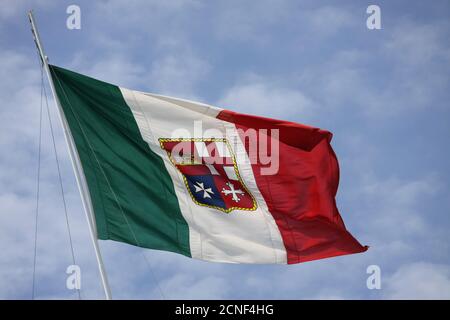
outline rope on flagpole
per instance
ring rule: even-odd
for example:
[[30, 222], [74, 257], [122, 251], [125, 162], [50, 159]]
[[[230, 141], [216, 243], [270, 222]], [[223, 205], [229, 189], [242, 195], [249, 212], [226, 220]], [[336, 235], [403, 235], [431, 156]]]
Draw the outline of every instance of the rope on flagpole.
[[55, 100], [57, 108], [57, 112], [62, 126], [65, 140], [69, 151], [69, 155], [71, 160], [82, 202], [85, 213], [94, 250], [97, 262], [103, 289], [107, 300], [112, 299], [111, 293], [99, 246], [97, 240], [97, 236], [95, 228], [95, 223], [92, 205], [89, 192], [87, 186], [86, 180], [74, 142], [71, 133], [54, 87], [53, 81], [48, 63], [48, 59], [44, 52], [36, 25], [34, 19], [32, 11], [29, 11], [28, 16], [34, 41], [39, 53], [42, 64], [48, 78], [51, 91]]
[[37, 250], [38, 232], [38, 225], [40, 194], [40, 181], [41, 159], [42, 133], [42, 122], [43, 100], [43, 71], [41, 67], [41, 89], [40, 104], [39, 127], [38, 150], [38, 166], [37, 170], [36, 195], [35, 219], [34, 242], [34, 252], [33, 265], [32, 282], [32, 286], [31, 299], [34, 300], [35, 298], [35, 291], [36, 269]]
[[[54, 154], [57, 168], [59, 183], [62, 199], [65, 215], [66, 224], [71, 252], [72, 264], [76, 266], [76, 260], [74, 250], [71, 230], [69, 220], [64, 189], [62, 181], [62, 177], [56, 145], [52, 120], [51, 119], [47, 93], [44, 81], [44, 70], [43, 65], [39, 62], [41, 77], [40, 82], [41, 86], [40, 93], [40, 107], [39, 126], [38, 161], [37, 184], [35, 218], [34, 248], [33, 270], [32, 293], [32, 300], [35, 300], [36, 274], [37, 251], [38, 229], [39, 206], [40, 198], [41, 158], [42, 143], [43, 113], [43, 102], [45, 97], [45, 102], [52, 140]], [[81, 300], [81, 291], [77, 288], [78, 299]], [[38, 51], [38, 58], [41, 63], [40, 57]]]
[[[53, 124], [51, 119], [50, 110], [49, 106], [48, 101], [47, 93], [44, 84], [43, 89], [45, 98], [47, 113], [52, 139], [53, 149], [56, 163], [59, 183], [64, 210], [66, 224], [71, 252], [72, 264], [77, 266], [74, 250], [72, 236], [66, 202], [60, 166], [56, 145], [54, 133]], [[78, 288], [76, 288], [79, 301], [81, 299], [81, 290]], [[43, 78], [42, 82], [43, 84]], [[42, 75], [43, 77], [43, 72]]]

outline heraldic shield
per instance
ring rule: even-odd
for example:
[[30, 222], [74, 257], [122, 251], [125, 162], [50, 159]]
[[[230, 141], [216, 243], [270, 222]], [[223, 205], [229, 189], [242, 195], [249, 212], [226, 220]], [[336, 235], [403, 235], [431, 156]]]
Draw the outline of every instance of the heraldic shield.
[[256, 201], [245, 185], [242, 179], [236, 162], [236, 158], [226, 138], [183, 138], [173, 139], [159, 138], [161, 148], [166, 151], [171, 162], [178, 170], [181, 174], [192, 201], [198, 205], [217, 209], [223, 212], [229, 213], [234, 210], [254, 211], [257, 207]]

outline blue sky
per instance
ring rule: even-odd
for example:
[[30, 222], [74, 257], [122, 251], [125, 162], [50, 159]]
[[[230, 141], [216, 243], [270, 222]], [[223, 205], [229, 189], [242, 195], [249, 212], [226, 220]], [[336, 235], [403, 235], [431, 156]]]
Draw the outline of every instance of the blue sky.
[[[450, 298], [450, 178], [449, 158], [450, 116], [450, 3], [446, 1], [245, 1], [194, 1], [182, 0], [160, 1], [94, 1], [2, 0], [0, 6], [0, 97], [3, 102], [0, 111], [0, 233], [0, 299], [31, 298], [40, 92], [40, 72], [26, 16], [27, 9], [33, 8], [44, 44], [51, 63], [129, 88], [193, 99], [233, 110], [289, 120], [324, 128], [334, 132], [333, 146], [340, 161], [341, 179], [337, 202], [347, 227], [360, 242], [372, 246], [366, 253], [286, 266], [217, 264], [193, 260], [175, 254], [141, 249], [109, 241], [100, 243], [114, 297], [144, 299], [201, 298], [224, 299], [331, 299]], [[65, 288], [66, 270], [71, 258], [48, 123], [44, 118], [41, 196], [38, 239], [36, 293], [38, 298], [75, 299], [77, 294]], [[82, 298], [87, 299], [102, 298], [102, 290], [84, 215], [61, 130], [58, 125], [56, 134], [77, 262], [82, 268]], [[366, 286], [366, 267], [373, 264], [381, 266], [382, 290], [368, 290]], [[366, 7], [375, 3], [381, 7], [382, 30], [366, 29]], [[66, 9], [69, 4], [81, 6], [82, 30], [68, 30]], [[58, 124], [52, 100], [52, 120]]]

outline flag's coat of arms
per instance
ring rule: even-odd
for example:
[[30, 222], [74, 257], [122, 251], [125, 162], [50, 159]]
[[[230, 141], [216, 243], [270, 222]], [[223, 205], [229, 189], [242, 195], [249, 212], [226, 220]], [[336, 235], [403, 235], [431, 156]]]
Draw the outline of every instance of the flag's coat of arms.
[[245, 185], [240, 175], [234, 154], [228, 142], [225, 138], [180, 138], [176, 139], [160, 138], [159, 140], [161, 148], [167, 152], [168, 156], [172, 163], [179, 171], [182, 175], [185, 185], [192, 199], [197, 205], [209, 207], [228, 213], [234, 210], [240, 210], [253, 211], [257, 209], [257, 204], [254, 198]]

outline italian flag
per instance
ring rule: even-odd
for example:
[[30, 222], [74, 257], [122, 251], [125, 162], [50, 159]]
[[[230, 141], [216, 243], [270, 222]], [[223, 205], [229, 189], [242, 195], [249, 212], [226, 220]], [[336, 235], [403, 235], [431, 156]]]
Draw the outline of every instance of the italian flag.
[[200, 103], [122, 88], [55, 66], [50, 66], [53, 83], [80, 160], [94, 214], [98, 239], [119, 241], [146, 248], [169, 251], [202, 260], [233, 263], [290, 264], [365, 251], [367, 247], [361, 245], [346, 229], [336, 206], [335, 199], [339, 177], [338, 161], [330, 145], [332, 134], [327, 131], [296, 123], [243, 114]]

